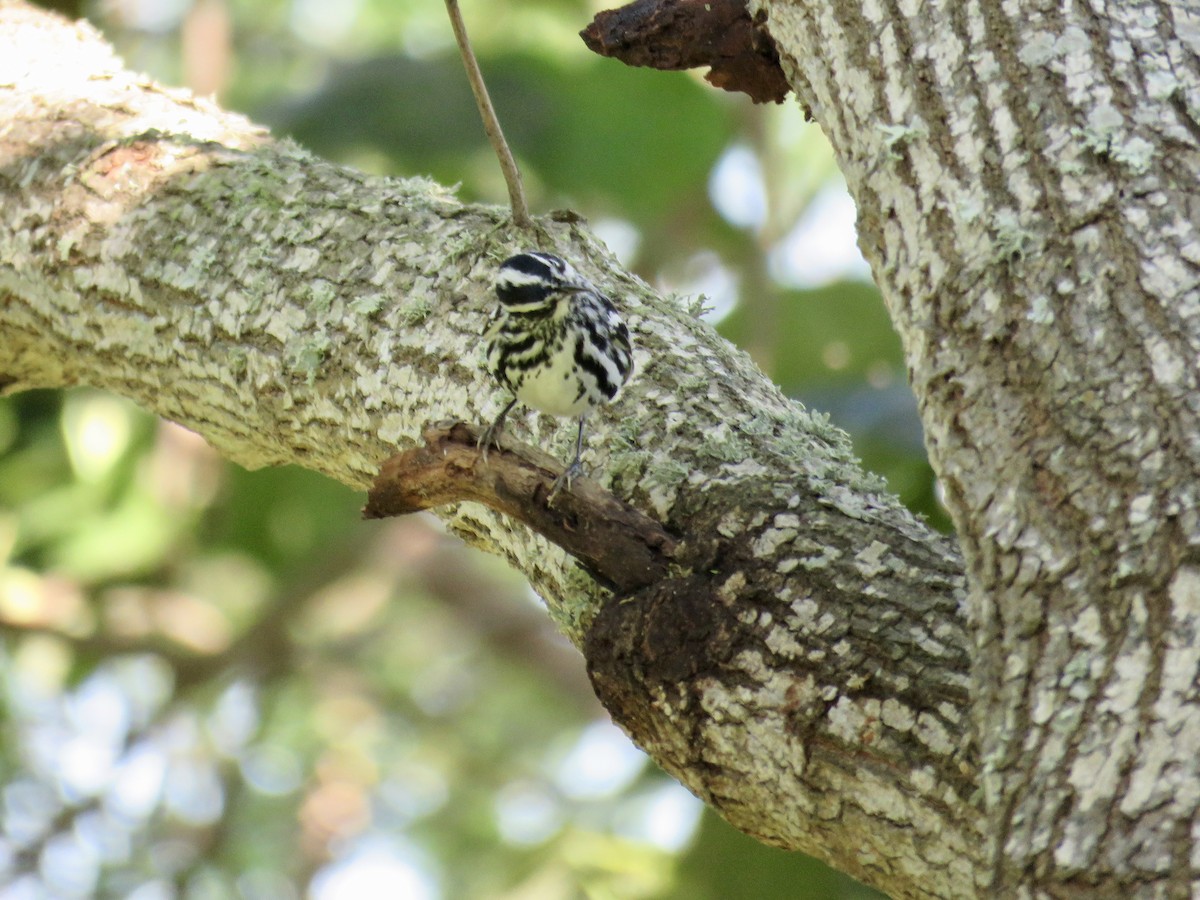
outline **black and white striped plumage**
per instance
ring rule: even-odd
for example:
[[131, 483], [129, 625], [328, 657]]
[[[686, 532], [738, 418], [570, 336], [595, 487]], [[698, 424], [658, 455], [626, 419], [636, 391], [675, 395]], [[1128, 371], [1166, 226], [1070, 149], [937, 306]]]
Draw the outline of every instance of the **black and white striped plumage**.
[[610, 300], [562, 258], [542, 252], [525, 252], [509, 258], [500, 266], [495, 285], [499, 308], [486, 334], [488, 367], [502, 385], [515, 395], [481, 439], [484, 454], [502, 430], [506, 415], [518, 401], [550, 415], [579, 417], [575, 458], [553, 487], [551, 497], [583, 469], [580, 460], [585, 417], [592, 409], [615, 398], [633, 370], [629, 332]]

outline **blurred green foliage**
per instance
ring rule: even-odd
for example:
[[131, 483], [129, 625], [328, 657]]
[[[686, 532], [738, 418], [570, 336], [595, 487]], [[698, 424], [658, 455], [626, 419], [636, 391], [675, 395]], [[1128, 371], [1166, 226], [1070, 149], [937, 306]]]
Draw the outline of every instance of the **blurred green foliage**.
[[[598, 58], [565, 68], [537, 55], [506, 55], [488, 59], [487, 84], [507, 138], [516, 149], [533, 189], [550, 205], [570, 203], [596, 214], [619, 215], [650, 224], [674, 210], [690, 208], [689, 196], [700, 186], [733, 132], [726, 104], [716, 103], [687, 77], [667, 78], [654, 89], [654, 105], [638, 102], [654, 73], [629, 69]], [[340, 66], [321, 89], [264, 112], [263, 119], [327, 158], [381, 160], [389, 171], [428, 174], [444, 184], [462, 183], [467, 198], [504, 196], [493, 154], [483, 141], [482, 125], [456, 52], [449, 51], [428, 60], [386, 55]]]
[[[151, 419], [117, 398], [81, 389], [67, 394], [34, 392], [0, 400], [0, 886], [0, 897], [244, 898], [353, 897], [669, 900], [829, 900], [875, 896], [810, 859], [766, 848], [730, 829], [643, 758], [607, 721], [590, 693], [579, 656], [554, 631], [524, 584], [497, 561], [467, 552], [430, 520], [360, 523], [361, 497], [314, 474], [292, 468], [250, 473], [220, 461], [194, 434]], [[631, 269], [687, 302], [703, 291], [721, 333], [746, 348], [788, 394], [828, 412], [851, 433], [862, 456], [912, 507], [943, 527], [897, 340], [876, 290], [853, 264], [830, 268], [823, 248], [804, 256], [804, 245], [836, 229], [815, 211], [838, 183], [828, 146], [793, 104], [765, 109], [712, 89], [693, 74], [633, 70], [589, 55], [575, 35], [598, 7], [569, 0], [463, 1], [464, 15], [536, 210], [569, 206], [587, 215]], [[328, 157], [382, 174], [429, 174], [471, 199], [503, 203], [506, 191], [484, 139], [439, 0], [176, 0], [109, 0], [88, 10], [131, 65], [172, 84], [189, 82]]]

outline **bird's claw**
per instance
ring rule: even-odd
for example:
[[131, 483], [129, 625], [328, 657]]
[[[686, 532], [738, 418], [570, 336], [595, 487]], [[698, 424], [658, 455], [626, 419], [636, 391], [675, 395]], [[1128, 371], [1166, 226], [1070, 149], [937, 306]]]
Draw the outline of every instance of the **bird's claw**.
[[481, 452], [482, 463], [487, 463], [489, 449], [493, 446], [500, 450], [499, 437], [503, 430], [507, 415], [517, 402], [516, 398], [513, 398], [484, 432], [477, 442], [477, 447]]
[[493, 446], [500, 450], [497, 430], [494, 425], [486, 429], [477, 441], [477, 448], [480, 452], [483, 463], [487, 464], [489, 450]]
[[557, 477], [553, 483], [549, 494], [547, 498], [547, 506], [552, 505], [557, 496], [564, 487], [569, 491], [574, 478], [582, 476], [584, 472], [583, 466], [580, 460], [576, 459]]

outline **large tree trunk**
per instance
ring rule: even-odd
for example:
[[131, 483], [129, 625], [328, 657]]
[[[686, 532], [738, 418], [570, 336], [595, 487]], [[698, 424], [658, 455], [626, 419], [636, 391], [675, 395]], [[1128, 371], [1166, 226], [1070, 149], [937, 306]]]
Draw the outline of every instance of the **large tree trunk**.
[[1191, 0], [1063, 3], [937, 0], [920, 3], [759, 2], [795, 89], [830, 137], [859, 208], [859, 236], [901, 335], [934, 462], [956, 524], [969, 573], [973, 645], [973, 697], [996, 895], [1183, 896], [1200, 889], [1200, 706], [1200, 421], [1200, 9]]
[[[1070, 24], [1082, 7], [1040, 21], [1032, 12], [972, 4], [947, 11], [811, 1], [763, 5], [792, 82], [830, 134], [860, 205], [862, 236], [906, 344], [913, 378], [970, 565], [974, 641], [968, 638], [960, 557], [859, 470], [841, 433], [790, 403], [712, 331], [615, 268], [577, 222], [545, 221], [538, 236], [513, 232], [500, 209], [465, 206], [430, 184], [368, 178], [325, 164], [217, 109], [124, 72], [97, 36], [14, 2], [0, 3], [0, 382], [10, 389], [87, 383], [116, 391], [201, 433], [228, 457], [253, 467], [290, 461], [364, 487], [382, 460], [440, 418], [488, 419], [501, 401], [476, 357], [496, 261], [532, 242], [569, 256], [621, 301], [638, 343], [638, 381], [593, 432], [590, 461], [601, 483], [662, 523], [679, 541], [668, 577], [617, 598], [544, 540], [471, 503], [444, 514], [457, 533], [520, 566], [587, 657], [596, 688], [616, 718], [664, 766], [741, 828], [775, 844], [809, 851], [898, 897], [1013, 896], [1018, 884], [1084, 897], [1172, 885], [1184, 897], [1193, 876], [1191, 822], [1200, 789], [1195, 751], [1200, 569], [1187, 567], [1197, 522], [1188, 451], [1197, 441], [1190, 410], [1197, 245], [1188, 206], [1197, 165], [1195, 48], [1184, 54], [1171, 25]], [[972, 741], [972, 715], [987, 763]]]

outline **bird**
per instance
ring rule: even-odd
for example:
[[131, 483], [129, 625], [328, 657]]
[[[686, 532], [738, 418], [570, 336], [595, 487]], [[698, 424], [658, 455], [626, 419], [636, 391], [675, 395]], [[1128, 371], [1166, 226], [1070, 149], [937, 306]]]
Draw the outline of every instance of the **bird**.
[[548, 252], [528, 251], [511, 256], [500, 265], [494, 284], [498, 306], [485, 334], [487, 366], [501, 386], [514, 395], [479, 440], [485, 464], [489, 447], [497, 445], [507, 415], [518, 402], [551, 416], [579, 418], [573, 461], [554, 482], [547, 500], [551, 503], [564, 486], [569, 490], [573, 478], [583, 473], [581, 457], [586, 416], [595, 408], [614, 401], [634, 369], [629, 331], [611, 300], [565, 260]]

